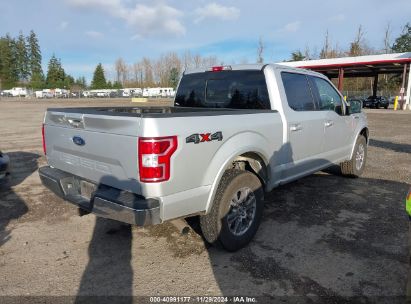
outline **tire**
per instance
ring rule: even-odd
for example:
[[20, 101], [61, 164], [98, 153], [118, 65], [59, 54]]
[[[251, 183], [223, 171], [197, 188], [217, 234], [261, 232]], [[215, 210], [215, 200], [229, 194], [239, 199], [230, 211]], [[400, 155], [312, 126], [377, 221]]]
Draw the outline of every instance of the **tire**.
[[380, 104], [378, 102], [375, 107], [377, 109], [381, 108], [380, 107]]
[[357, 140], [355, 146], [352, 158], [348, 161], [346, 161], [340, 164], [341, 172], [343, 175], [356, 178], [362, 175], [366, 164], [367, 154], [367, 145], [366, 138], [362, 135], [360, 135]]
[[[221, 180], [216, 193], [211, 210], [208, 214], [200, 217], [200, 225], [203, 235], [207, 242], [214, 245], [220, 245], [228, 251], [236, 251], [245, 246], [250, 242], [256, 233], [260, 224], [264, 205], [264, 192], [260, 181], [257, 176], [247, 171], [231, 169], [225, 172]], [[236, 203], [240, 203], [240, 208], [233, 207]], [[242, 202], [242, 200], [245, 194], [245, 198]]]
[[385, 104], [384, 109], [388, 109], [388, 105], [386, 105]]

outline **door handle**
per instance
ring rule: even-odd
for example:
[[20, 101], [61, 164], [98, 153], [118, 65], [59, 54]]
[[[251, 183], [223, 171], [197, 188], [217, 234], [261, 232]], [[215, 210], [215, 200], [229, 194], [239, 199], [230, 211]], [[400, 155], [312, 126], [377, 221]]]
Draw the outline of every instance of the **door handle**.
[[294, 131], [293, 132], [302, 130], [303, 129], [301, 124], [299, 123], [297, 124], [292, 124], [290, 127], [290, 131]]
[[328, 120], [324, 123], [325, 127], [329, 127], [333, 126], [334, 122], [332, 120]]

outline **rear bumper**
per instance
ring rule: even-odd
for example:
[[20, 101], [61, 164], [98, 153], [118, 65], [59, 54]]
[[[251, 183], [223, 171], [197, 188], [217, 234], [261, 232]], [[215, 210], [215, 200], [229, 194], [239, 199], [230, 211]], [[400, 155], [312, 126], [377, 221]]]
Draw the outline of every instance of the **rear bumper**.
[[160, 214], [160, 204], [158, 200], [154, 199], [148, 199], [130, 192], [103, 185], [92, 185], [96, 188], [91, 193], [89, 199], [84, 194], [82, 188], [81, 183], [86, 181], [79, 177], [49, 166], [46, 166], [39, 169], [39, 175], [43, 185], [65, 200], [76, 205], [85, 210], [93, 213], [98, 216], [136, 225], [141, 226], [152, 225], [161, 223]]

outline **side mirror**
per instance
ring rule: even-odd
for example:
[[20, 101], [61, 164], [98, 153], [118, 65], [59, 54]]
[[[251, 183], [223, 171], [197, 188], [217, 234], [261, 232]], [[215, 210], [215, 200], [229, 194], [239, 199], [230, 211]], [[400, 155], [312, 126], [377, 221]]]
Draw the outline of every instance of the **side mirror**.
[[349, 114], [360, 113], [362, 109], [362, 102], [358, 100], [352, 100], [351, 102], [350, 100], [349, 113]]

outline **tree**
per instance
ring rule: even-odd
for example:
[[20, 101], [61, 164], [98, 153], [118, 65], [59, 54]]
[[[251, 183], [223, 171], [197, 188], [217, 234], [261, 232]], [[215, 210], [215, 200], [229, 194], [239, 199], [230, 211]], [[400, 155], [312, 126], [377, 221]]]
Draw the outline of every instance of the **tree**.
[[291, 53], [291, 60], [289, 61], [300, 61], [305, 60], [305, 57], [300, 50], [298, 50]]
[[122, 89], [123, 87], [121, 83], [117, 81], [115, 81], [112, 86], [113, 89]]
[[84, 76], [80, 76], [82, 77], [78, 77], [70, 87], [71, 90], [74, 91], [81, 91], [86, 89], [87, 87], [87, 85], [86, 80]]
[[18, 80], [18, 72], [15, 57], [16, 59], [16, 52], [15, 41], [8, 34], [4, 37], [0, 37], [0, 85], [1, 89], [9, 89], [13, 87], [17, 84]]
[[145, 57], [144, 57], [142, 61], [142, 63], [144, 74], [144, 83], [143, 83], [145, 87], [149, 87], [154, 85], [153, 67], [150, 59]]
[[79, 88], [79, 89], [83, 90], [87, 88], [87, 84], [86, 80], [84, 76], [80, 76], [82, 77], [78, 77], [75, 81], [75, 86], [76, 84]]
[[177, 87], [179, 79], [179, 71], [174, 67], [170, 70], [169, 75], [169, 85], [175, 89]]
[[116, 80], [117, 82], [121, 82], [124, 86], [127, 79], [127, 66], [123, 59], [122, 58], [118, 58], [115, 63], [116, 76]]
[[264, 51], [265, 47], [261, 35], [258, 42], [257, 53], [257, 63], [263, 63], [264, 61], [263, 55], [264, 57]]
[[322, 48], [320, 52], [320, 59], [324, 59], [340, 57], [341, 53], [336, 45], [334, 49], [331, 45], [331, 41], [328, 29], [327, 29], [324, 40], [324, 43]]
[[391, 27], [390, 23], [388, 23], [385, 30], [383, 44], [384, 42], [384, 53], [386, 53], [387, 54], [392, 52], [391, 45]]
[[361, 24], [358, 28], [356, 36], [353, 42], [350, 43], [350, 47], [349, 54], [351, 56], [360, 56], [364, 54], [363, 42], [364, 34]]
[[137, 86], [141, 87], [143, 82], [143, 71], [142, 64], [139, 62], [133, 64], [132, 69], [134, 75], [134, 80]]
[[91, 83], [91, 88], [94, 89], [102, 89], [107, 87], [106, 79], [105, 77], [104, 70], [101, 63], [99, 63], [96, 67], [95, 71], [94, 72], [93, 79]]
[[63, 88], [72, 88], [73, 85], [74, 87], [75, 82], [74, 78], [71, 75], [65, 74], [65, 76], [63, 84]]
[[27, 40], [28, 48], [29, 66], [31, 77], [30, 86], [35, 89], [40, 89], [44, 87], [44, 75], [41, 64], [42, 58], [41, 52], [38, 40], [36, 35], [32, 29]]
[[407, 23], [404, 27], [401, 35], [395, 39], [395, 41], [392, 47], [392, 50], [399, 53], [404, 52], [411, 52], [411, 24]]
[[46, 84], [48, 88], [61, 88], [66, 86], [66, 82], [65, 81], [66, 77], [66, 73], [62, 67], [60, 59], [56, 58], [57, 57], [53, 54], [48, 64], [48, 69], [46, 79]]
[[15, 43], [16, 51], [16, 56], [15, 61], [16, 59], [18, 78], [20, 82], [27, 82], [30, 75], [30, 65], [29, 60], [28, 49], [26, 44], [26, 40], [22, 33], [21, 31]]

